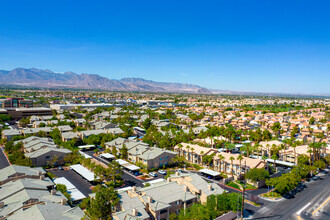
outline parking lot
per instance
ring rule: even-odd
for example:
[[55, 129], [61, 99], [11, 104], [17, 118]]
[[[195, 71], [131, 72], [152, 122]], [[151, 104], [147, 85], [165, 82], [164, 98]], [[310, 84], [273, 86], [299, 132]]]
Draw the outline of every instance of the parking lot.
[[77, 173], [75, 171], [68, 169], [70, 170], [64, 170], [54, 169], [50, 169], [52, 170], [47, 170], [56, 176], [57, 177], [64, 177], [69, 181], [82, 193], [86, 196], [88, 196], [91, 192], [92, 194], [92, 188], [91, 190], [92, 185], [85, 179]]

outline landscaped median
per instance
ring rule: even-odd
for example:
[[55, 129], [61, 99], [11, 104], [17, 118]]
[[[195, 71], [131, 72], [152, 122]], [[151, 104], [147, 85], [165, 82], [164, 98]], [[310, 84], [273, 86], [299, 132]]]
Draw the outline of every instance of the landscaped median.
[[275, 189], [271, 191], [263, 194], [258, 195], [261, 197], [261, 198], [275, 201], [280, 200], [283, 198], [280, 193], [275, 192]]

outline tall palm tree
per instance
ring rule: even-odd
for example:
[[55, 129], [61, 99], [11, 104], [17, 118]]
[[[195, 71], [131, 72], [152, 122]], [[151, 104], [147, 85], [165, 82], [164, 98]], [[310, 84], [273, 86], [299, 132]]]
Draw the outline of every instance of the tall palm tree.
[[[221, 166], [221, 162], [226, 158], [222, 155], [220, 154], [218, 155], [219, 159], [219, 171], [221, 171], [220, 166]], [[223, 169], [224, 171], [224, 166]]]
[[274, 161], [274, 169], [276, 173], [276, 162], [277, 156], [278, 155], [274, 154], [273, 153], [272, 158]]
[[[267, 157], [266, 156], [262, 156], [262, 159], [266, 165], [266, 161]], [[269, 166], [267, 166], [267, 169], [269, 173]]]
[[182, 144], [178, 144], [179, 154], [180, 157], [181, 155], [181, 151], [183, 147], [183, 145]]
[[192, 163], [194, 163], [194, 150], [195, 150], [192, 146], [191, 150], [192, 156]]
[[297, 162], [297, 158], [296, 151], [297, 144], [295, 143], [293, 143], [292, 146], [294, 150], [294, 158], [295, 158], [294, 163], [296, 166]]
[[255, 145], [257, 151], [257, 155], [259, 158], [260, 145], [258, 143]]
[[267, 155], [269, 158], [270, 154], [270, 145], [268, 144], [266, 145], [267, 149]]
[[233, 160], [235, 160], [235, 159], [232, 155], [229, 159], [231, 160], [231, 172], [232, 178], [234, 176], [233, 173]]
[[189, 152], [190, 146], [188, 144], [186, 148], [188, 152], [188, 161], [189, 159]]
[[309, 153], [309, 164], [311, 167], [312, 159], [312, 150], [310, 149], [306, 152]]
[[202, 151], [200, 152], [201, 156], [201, 162], [203, 165], [203, 159], [204, 151]]
[[239, 166], [240, 174], [242, 169], [241, 166], [241, 161], [243, 160], [243, 156], [240, 154], [239, 156], [238, 154], [237, 160], [239, 160]]
[[246, 144], [247, 154], [248, 159], [249, 157], [249, 152], [250, 144]]

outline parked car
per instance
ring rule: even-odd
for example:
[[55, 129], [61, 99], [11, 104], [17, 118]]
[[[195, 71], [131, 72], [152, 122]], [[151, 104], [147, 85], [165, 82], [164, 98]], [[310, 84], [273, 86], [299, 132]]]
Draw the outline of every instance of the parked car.
[[63, 170], [65, 169], [61, 166], [59, 166], [58, 168], [59, 170]]
[[181, 173], [183, 171], [181, 169], [177, 169], [179, 170], [177, 171]]
[[312, 176], [312, 180], [314, 180], [314, 181], [319, 179], [319, 177], [318, 176], [314, 176], [313, 178]]
[[165, 172], [167, 171], [162, 170], [159, 170], [158, 173], [164, 175], [168, 174]]
[[134, 175], [136, 176], [138, 176], [143, 175], [139, 172], [135, 172]]
[[150, 175], [149, 176], [153, 177], [157, 177], [157, 174], [153, 172], [152, 172], [148, 174]]

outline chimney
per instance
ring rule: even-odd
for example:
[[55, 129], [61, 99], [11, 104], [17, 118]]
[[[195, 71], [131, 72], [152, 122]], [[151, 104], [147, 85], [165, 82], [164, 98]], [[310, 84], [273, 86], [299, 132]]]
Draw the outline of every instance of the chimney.
[[44, 175], [40, 175], [40, 180], [44, 180], [45, 176]]
[[136, 186], [133, 186], [132, 188], [132, 192], [136, 192]]
[[56, 194], [56, 190], [54, 189], [52, 189], [50, 193], [52, 194], [50, 195], [55, 195]]
[[62, 200], [61, 198], [61, 205], [66, 205], [67, 201], [67, 200], [63, 198]]
[[214, 190], [212, 188], [212, 185], [210, 184], [208, 184], [208, 190], [210, 191]]
[[175, 176], [179, 176], [180, 175], [179, 172], [175, 172]]
[[150, 196], [147, 197], [148, 203], [152, 203], [153, 201], [152, 197]]
[[186, 186], [184, 186], [184, 191], [187, 192], [188, 192], [188, 187]]
[[138, 210], [135, 208], [132, 209], [132, 214], [133, 216], [137, 216], [138, 214]]
[[4, 202], [0, 202], [0, 208], [4, 207], [5, 203], [4, 205]]
[[171, 183], [171, 178], [170, 177], [168, 178], [167, 179], [168, 184], [170, 181]]
[[41, 176], [42, 174], [42, 172], [40, 171], [38, 171], [38, 176]]

